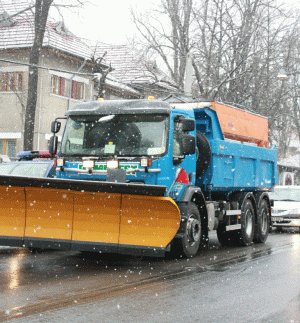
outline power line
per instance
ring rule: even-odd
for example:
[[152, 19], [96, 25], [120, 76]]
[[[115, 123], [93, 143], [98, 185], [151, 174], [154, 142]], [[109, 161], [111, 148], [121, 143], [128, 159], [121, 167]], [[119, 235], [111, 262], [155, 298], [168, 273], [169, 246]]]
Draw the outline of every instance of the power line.
[[92, 73], [87, 73], [72, 71], [65, 70], [49, 67], [38, 65], [27, 63], [22, 62], [18, 61], [13, 61], [5, 59], [0, 59], [0, 61], [9, 63], [17, 65], [21, 65], [31, 67], [35, 67], [41, 69], [47, 70], [49, 71], [51, 70], [59, 72], [70, 73], [78, 75], [89, 76], [94, 76], [94, 74]]
[[[4, 62], [13, 64], [31, 67], [35, 67], [39, 69], [43, 69], [49, 71], [53, 71], [71, 74], [75, 75], [86, 76], [94, 77], [94, 73], [88, 73], [77, 71], [72, 71], [60, 69], [33, 64], [23, 62], [19, 61], [14, 61], [0, 58], [0, 62]], [[149, 86], [141, 85], [137, 84], [133, 84], [119, 83], [139, 90], [148, 91], [160, 94], [182, 94], [181, 92], [177, 91], [155, 89]], [[108, 76], [107, 78], [112, 81], [116, 81]], [[121, 82], [119, 81], [117, 80], [117, 82]]]

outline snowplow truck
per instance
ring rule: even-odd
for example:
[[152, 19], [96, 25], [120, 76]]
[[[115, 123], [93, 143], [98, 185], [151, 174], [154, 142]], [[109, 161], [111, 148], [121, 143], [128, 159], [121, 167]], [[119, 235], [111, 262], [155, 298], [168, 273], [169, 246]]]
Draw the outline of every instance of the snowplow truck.
[[57, 157], [56, 178], [39, 178], [8, 176], [0, 176], [0, 244], [8, 246], [103, 252], [135, 255], [164, 256], [168, 251], [187, 257], [194, 257], [200, 248], [208, 247], [209, 231], [216, 230], [221, 245], [237, 244], [247, 246], [253, 243], [264, 243], [268, 237], [270, 218], [270, 204], [268, 192], [277, 182], [276, 147], [268, 148], [267, 130], [267, 118], [214, 102], [201, 102], [197, 104], [177, 104], [172, 106], [166, 102], [155, 100], [113, 100], [78, 103], [67, 111], [65, 117], [56, 119], [51, 125], [52, 136], [48, 148], [53, 155], [57, 153], [58, 137], [63, 118], [65, 124]]

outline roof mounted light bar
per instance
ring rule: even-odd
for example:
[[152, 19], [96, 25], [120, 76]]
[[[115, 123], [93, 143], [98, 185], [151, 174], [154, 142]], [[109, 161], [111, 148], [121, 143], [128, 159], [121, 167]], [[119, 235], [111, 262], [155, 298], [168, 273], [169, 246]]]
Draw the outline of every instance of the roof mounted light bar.
[[17, 154], [17, 158], [20, 160], [31, 160], [37, 158], [51, 158], [52, 156], [48, 150], [43, 150], [39, 151], [22, 151]]

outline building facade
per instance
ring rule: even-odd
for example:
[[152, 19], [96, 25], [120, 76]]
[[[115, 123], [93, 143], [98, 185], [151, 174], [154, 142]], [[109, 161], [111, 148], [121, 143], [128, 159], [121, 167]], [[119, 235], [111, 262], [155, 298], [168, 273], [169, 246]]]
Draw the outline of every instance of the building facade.
[[[104, 69], [111, 67], [111, 71], [105, 79], [104, 99], [133, 99], [144, 98], [151, 94], [157, 97], [169, 91], [177, 91], [168, 78], [155, 67], [125, 46], [104, 45], [97, 48], [91, 47], [87, 43], [70, 32], [62, 21], [57, 22], [50, 17], [47, 22], [39, 64], [38, 73], [39, 78], [38, 85], [34, 137], [34, 150], [46, 150], [50, 136], [50, 125], [55, 118], [64, 116], [65, 112], [76, 102], [94, 100], [97, 96], [101, 73], [95, 73], [95, 59], [106, 56], [100, 66]], [[29, 57], [34, 38], [34, 14], [32, 10], [33, 0], [6, 0], [0, 2], [0, 155], [7, 155], [12, 158], [16, 157], [17, 152], [23, 150], [24, 120], [28, 89]]]

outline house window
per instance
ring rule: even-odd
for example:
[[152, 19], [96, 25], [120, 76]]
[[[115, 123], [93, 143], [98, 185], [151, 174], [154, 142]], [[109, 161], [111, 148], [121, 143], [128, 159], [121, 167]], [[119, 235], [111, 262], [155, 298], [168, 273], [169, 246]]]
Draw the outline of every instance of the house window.
[[6, 155], [10, 157], [15, 157], [16, 155], [16, 140], [11, 140], [1, 139], [0, 142], [0, 155]]
[[0, 91], [22, 91], [23, 87], [23, 73], [21, 72], [11, 72], [3, 73], [4, 72], [0, 73]]
[[54, 95], [55, 94], [63, 96], [65, 95], [65, 78], [54, 75], [52, 75], [51, 80], [51, 91]]
[[75, 99], [80, 100], [84, 98], [84, 83], [75, 81], [72, 81], [72, 96], [71, 94], [72, 99]]

